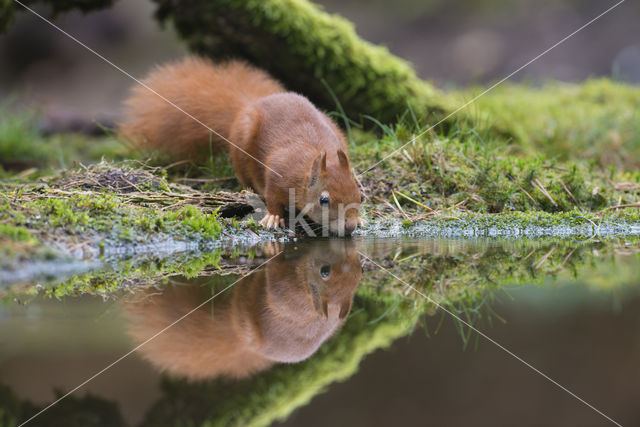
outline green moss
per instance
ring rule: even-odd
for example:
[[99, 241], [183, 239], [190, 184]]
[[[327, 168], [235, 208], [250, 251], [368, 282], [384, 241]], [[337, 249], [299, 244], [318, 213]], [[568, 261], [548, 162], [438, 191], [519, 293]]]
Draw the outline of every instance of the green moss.
[[[12, 263], [18, 258], [25, 258], [40, 259], [49, 257], [52, 253], [41, 247], [39, 242], [29, 230], [23, 227], [8, 223], [4, 223], [0, 222], [0, 270], [11, 267]], [[2, 205], [0, 205], [0, 210], [2, 209]]]
[[[470, 107], [475, 126], [480, 127], [485, 123], [503, 130], [513, 136], [512, 151], [519, 153], [535, 152], [545, 156], [565, 160], [579, 159], [593, 161], [599, 165], [623, 166], [630, 170], [637, 170], [640, 164], [640, 88], [602, 78], [591, 80], [578, 84], [551, 82], [540, 88], [535, 88], [524, 85], [504, 84], [477, 99]], [[468, 89], [457, 94], [461, 102], [471, 98], [482, 89]]]
[[[394, 127], [382, 126], [384, 134], [380, 140], [374, 139], [368, 134], [356, 134], [357, 143], [352, 153], [357, 169], [365, 171], [360, 178], [371, 195], [395, 205], [394, 193], [402, 208], [416, 214], [430, 212], [419, 204], [435, 209], [455, 208], [473, 212], [492, 213], [522, 211], [568, 212], [576, 209], [586, 212], [598, 211], [611, 206], [634, 203], [640, 198], [640, 174], [615, 167], [604, 169], [595, 163], [576, 158], [566, 161], [560, 161], [508, 142], [463, 123], [449, 129], [447, 133], [423, 133], [423, 129], [409, 123], [401, 123]], [[391, 153], [395, 153], [371, 170], [366, 170]], [[579, 153], [575, 155], [565, 152], [566, 157], [581, 157]], [[397, 152], [408, 141], [412, 141]]]
[[185, 228], [189, 231], [201, 234], [204, 238], [215, 239], [219, 237], [223, 228], [217, 219], [215, 213], [211, 214], [204, 214], [194, 206], [185, 206], [177, 211], [168, 213], [164, 217], [160, 218], [160, 223], [164, 225], [166, 221], [170, 223], [178, 221]]
[[113, 261], [101, 267], [90, 271], [72, 275], [63, 279], [40, 280], [37, 285], [31, 284], [23, 284], [3, 289], [0, 293], [0, 301], [18, 301], [25, 303], [36, 297], [61, 299], [83, 295], [97, 295], [107, 298], [117, 298], [122, 295], [122, 290], [133, 287], [159, 286], [167, 283], [170, 278], [178, 275], [190, 279], [206, 273], [216, 274], [211, 272], [220, 268], [221, 257], [228, 254], [219, 249], [210, 252], [181, 254], [175, 255], [169, 257], [149, 256], [144, 255], [118, 261]]
[[[319, 106], [356, 119], [368, 115], [384, 123], [394, 123], [399, 117], [409, 114], [425, 127], [472, 99], [482, 90], [470, 89], [446, 94], [435, 89], [428, 83], [419, 79], [407, 63], [391, 54], [384, 48], [368, 43], [357, 36], [351, 23], [340, 17], [323, 12], [320, 7], [304, 0], [227, 0], [174, 2], [170, 0], [158, 0], [157, 16], [162, 21], [171, 21], [194, 52], [218, 58], [241, 57], [267, 70], [291, 89], [307, 95]], [[493, 136], [511, 141], [520, 152], [534, 151], [568, 160], [574, 154], [585, 159], [596, 159], [599, 165], [624, 165], [637, 168], [640, 155], [638, 108], [640, 90], [631, 86], [600, 79], [590, 81], [583, 85], [551, 83], [540, 89], [519, 85], [503, 84], [478, 98], [474, 103], [455, 114], [444, 126], [451, 127], [458, 119], [469, 123], [476, 129], [490, 129]], [[108, 6], [109, 0], [52, 2], [56, 11], [78, 8], [85, 10]], [[13, 9], [10, 1], [4, 9]]]
[[116, 295], [125, 287], [133, 286], [158, 285], [167, 281], [169, 277], [176, 275], [192, 278], [202, 274], [205, 269], [215, 269], [219, 268], [222, 250], [195, 255], [181, 255], [168, 258], [148, 257], [143, 257], [121, 261], [108, 268], [72, 276], [61, 283], [41, 289], [35, 288], [30, 288], [30, 293], [36, 293], [41, 296], [61, 298], [86, 294], [108, 296]]
[[69, 234], [92, 233], [108, 233], [107, 236], [116, 234], [128, 241], [134, 240], [133, 235], [141, 237], [149, 233], [165, 233], [180, 237], [215, 239], [220, 236], [222, 227], [215, 213], [209, 214], [204, 213], [193, 206], [185, 206], [175, 211], [162, 212], [157, 210], [124, 203], [121, 198], [114, 194], [93, 193], [91, 194], [71, 194], [62, 198], [50, 197], [29, 202], [24, 205], [25, 210], [34, 213], [36, 217], [42, 218], [47, 225], [57, 229], [64, 228]]
[[[9, 188], [0, 192], [4, 197], [0, 202], [0, 236], [7, 233], [12, 237], [24, 237], [32, 231], [38, 230], [38, 237], [44, 241], [53, 240], [60, 244], [72, 237], [93, 242], [107, 240], [113, 245], [120, 241], [128, 242], [147, 243], [150, 237], [161, 237], [194, 241], [212, 241], [220, 238], [224, 225], [215, 211], [206, 212], [192, 205], [170, 207], [166, 209], [159, 209], [157, 205], [148, 202], [144, 195], [130, 197], [125, 193], [108, 190], [100, 191], [89, 191], [82, 189], [63, 190], [56, 188], [54, 182], [52, 187], [44, 184], [26, 184], [15, 190]], [[240, 226], [235, 222], [228, 226], [235, 230]], [[153, 196], [160, 193], [150, 192], [149, 201], [154, 201]], [[166, 181], [158, 187], [164, 188], [168, 185]]]
[[0, 223], [0, 240], [4, 237], [18, 242], [35, 242], [35, 240], [31, 233], [26, 229], [22, 227], [18, 227]]

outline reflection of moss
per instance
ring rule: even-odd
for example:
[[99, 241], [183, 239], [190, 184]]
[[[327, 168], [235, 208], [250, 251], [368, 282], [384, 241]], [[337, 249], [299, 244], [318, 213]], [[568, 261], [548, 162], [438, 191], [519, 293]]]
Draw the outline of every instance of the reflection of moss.
[[29, 285], [6, 289], [0, 292], [0, 300], [8, 300], [17, 299], [23, 301], [36, 296], [54, 297], [60, 299], [84, 294], [108, 296], [116, 295], [121, 289], [136, 286], [161, 285], [172, 276], [179, 275], [191, 278], [202, 274], [205, 269], [217, 269], [220, 262], [222, 251], [216, 250], [211, 252], [194, 255], [183, 255], [160, 258], [156, 256], [138, 257], [118, 262], [111, 266], [84, 273], [74, 275], [50, 286]]
[[[436, 301], [448, 304], [454, 304], [462, 299], [481, 300], [475, 292], [484, 293], [487, 288], [499, 288], [507, 285], [530, 283], [539, 284], [559, 278], [583, 278], [583, 271], [590, 271], [585, 280], [593, 280], [602, 270], [595, 268], [594, 263], [600, 266], [619, 258], [619, 252], [626, 251], [635, 260], [639, 256], [634, 254], [640, 246], [638, 238], [603, 241], [586, 241], [581, 243], [571, 240], [561, 239], [496, 241], [492, 240], [466, 241], [462, 240], [435, 240], [402, 245], [399, 249], [394, 248], [393, 257], [386, 256], [384, 248], [364, 249], [367, 254], [407, 282]], [[363, 280], [360, 289], [363, 293], [367, 288], [402, 294], [407, 287], [388, 274], [372, 267], [373, 272], [369, 282]], [[618, 282], [612, 279], [605, 289], [609, 289], [614, 282], [622, 285], [628, 282]]]
[[[393, 256], [386, 255], [385, 244], [365, 250], [368, 255], [418, 291], [472, 324], [485, 320], [490, 321], [493, 314], [490, 304], [494, 295], [502, 289], [510, 285], [532, 284], [543, 285], [552, 282], [579, 281], [593, 288], [606, 292], [628, 286], [636, 286], [638, 268], [633, 266], [640, 258], [640, 242], [637, 238], [603, 241], [591, 241], [579, 242], [563, 239], [552, 239], [539, 241], [517, 240], [497, 242], [489, 240], [481, 241], [462, 241], [450, 240], [419, 242], [403, 245], [398, 249], [393, 245]], [[372, 271], [364, 277], [359, 289], [360, 294], [373, 294], [383, 302], [392, 295], [407, 295], [412, 299], [423, 302], [417, 305], [429, 313], [436, 313], [436, 307], [388, 273], [369, 264]], [[465, 340], [470, 336], [470, 330], [458, 323]], [[613, 273], [622, 264], [621, 274]]]
[[0, 0], [0, 33], [6, 31], [13, 22], [13, 18], [15, 3], [13, 0]]
[[[345, 380], [356, 372], [361, 359], [376, 349], [386, 347], [394, 340], [410, 333], [424, 317], [438, 313], [435, 306], [414, 293], [388, 273], [365, 261], [365, 273], [357, 291], [350, 316], [339, 332], [325, 343], [310, 359], [298, 364], [284, 364], [245, 380], [234, 382], [220, 380], [189, 383], [181, 380], [165, 379], [162, 386], [163, 395], [146, 414], [144, 425], [267, 425], [290, 414], [295, 408], [305, 404], [333, 382]], [[496, 292], [510, 285], [527, 283], [544, 284], [578, 278], [595, 289], [608, 292], [625, 285], [637, 285], [638, 245], [638, 239], [616, 239], [580, 242], [559, 239], [492, 241], [437, 240], [408, 242], [399, 247], [397, 242], [380, 240], [362, 242], [361, 251], [432, 299], [475, 325], [492, 318], [491, 301]], [[175, 258], [123, 265], [111, 273], [90, 273], [45, 291], [47, 295], [72, 296], [85, 292], [110, 295], [122, 286], [150, 282], [181, 272], [195, 276], [220, 262], [220, 251], [203, 258]], [[626, 264], [623, 275], [613, 274], [607, 266], [613, 262]], [[232, 281], [231, 275], [207, 283], [214, 286]], [[470, 339], [469, 330], [458, 323], [463, 339]], [[251, 259], [252, 253], [242, 252]]]
[[[117, 427], [126, 425], [117, 404], [87, 393], [83, 397], [69, 396], [47, 410], [29, 423], [29, 425], [40, 426], [96, 427], [102, 426]], [[29, 401], [22, 401], [6, 386], [0, 383], [0, 426], [5, 427], [15, 427], [43, 409]], [[62, 393], [58, 392], [56, 397], [60, 397]]]
[[[284, 417], [322, 391], [332, 382], [341, 381], [354, 374], [362, 358], [376, 349], [387, 346], [394, 340], [411, 332], [423, 315], [437, 313], [436, 307], [414, 293], [388, 273], [377, 269], [370, 263], [365, 263], [366, 271], [355, 298], [352, 313], [342, 329], [309, 359], [299, 364], [281, 365], [247, 380], [231, 382], [221, 380], [190, 383], [181, 380], [167, 379], [163, 382], [163, 398], [156, 403], [147, 414], [144, 425], [172, 424], [186, 420], [195, 425], [237, 425], [264, 426]], [[496, 291], [509, 284], [532, 283], [542, 284], [552, 279], [579, 276], [588, 269], [591, 283], [596, 274], [591, 268], [596, 248], [604, 265], [621, 248], [629, 248], [628, 242], [588, 243], [576, 246], [575, 242], [553, 240], [544, 242], [518, 241], [501, 244], [447, 241], [406, 244], [399, 249], [395, 244], [380, 241], [362, 249], [370, 256], [417, 289], [472, 324], [492, 319], [490, 303]], [[468, 340], [472, 334], [461, 323], [457, 324], [463, 339]]]
[[149, 410], [143, 426], [178, 425], [187, 420], [189, 425], [226, 426], [266, 426], [278, 419], [283, 419], [296, 408], [307, 403], [330, 384], [336, 381], [342, 381], [354, 374], [362, 358], [376, 349], [388, 346], [392, 341], [409, 333], [416, 321], [418, 313], [411, 310], [398, 311], [393, 315], [383, 316], [386, 310], [385, 306], [367, 298], [356, 298], [350, 317], [338, 333], [328, 341], [309, 359], [298, 364], [280, 365], [264, 373], [243, 381], [233, 382], [220, 381], [193, 383], [166, 379], [163, 384], [163, 397]]
[[8, 386], [0, 383], [0, 425], [8, 427], [17, 427], [21, 418], [21, 404], [18, 398]]

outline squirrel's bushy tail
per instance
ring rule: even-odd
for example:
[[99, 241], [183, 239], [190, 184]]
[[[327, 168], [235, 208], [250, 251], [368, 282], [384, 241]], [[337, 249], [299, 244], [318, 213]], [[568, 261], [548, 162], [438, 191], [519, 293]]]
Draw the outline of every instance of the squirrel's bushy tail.
[[232, 61], [216, 64], [206, 59], [197, 57], [187, 57], [181, 61], [156, 68], [143, 81], [152, 91], [140, 85], [134, 87], [130, 96], [125, 102], [127, 109], [124, 121], [119, 126], [118, 132], [120, 137], [141, 147], [162, 150], [183, 159], [197, 160], [205, 158], [209, 151], [209, 145], [212, 140], [214, 150], [225, 149], [230, 144], [192, 118], [194, 117], [224, 137], [229, 138], [229, 130], [237, 113], [247, 104], [274, 93], [284, 92], [284, 88], [266, 73], [240, 61]]

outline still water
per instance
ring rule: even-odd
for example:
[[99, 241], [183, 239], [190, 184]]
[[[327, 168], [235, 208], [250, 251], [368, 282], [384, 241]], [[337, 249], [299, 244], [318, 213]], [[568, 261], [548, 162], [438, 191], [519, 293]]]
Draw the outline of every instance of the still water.
[[[100, 426], [357, 425], [510, 426], [514, 425], [587, 426], [614, 425], [607, 417], [625, 426], [640, 425], [640, 243], [636, 240], [579, 241], [565, 240], [324, 240], [268, 245], [172, 259], [136, 259], [113, 264], [108, 268], [39, 284], [18, 283], [0, 288], [0, 425], [19, 425], [117, 360], [115, 364], [25, 424], [36, 426]], [[602, 415], [531, 368], [542, 372], [598, 410]]]

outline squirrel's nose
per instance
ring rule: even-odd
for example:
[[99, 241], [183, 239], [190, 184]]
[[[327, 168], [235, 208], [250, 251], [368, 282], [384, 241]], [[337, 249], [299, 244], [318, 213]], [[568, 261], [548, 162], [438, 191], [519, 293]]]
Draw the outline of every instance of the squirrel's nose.
[[345, 232], [346, 234], [350, 234], [355, 230], [356, 226], [356, 224], [346, 223], [345, 226]]

